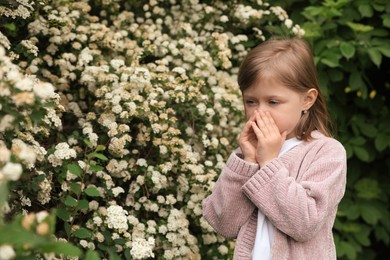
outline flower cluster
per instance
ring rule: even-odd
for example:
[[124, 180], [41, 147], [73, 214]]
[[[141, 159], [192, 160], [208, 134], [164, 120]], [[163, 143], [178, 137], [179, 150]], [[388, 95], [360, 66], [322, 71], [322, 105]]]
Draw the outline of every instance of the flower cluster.
[[251, 1], [247, 4], [238, 4], [234, 1], [214, 1], [208, 4], [196, 0], [168, 1], [149, 0], [141, 2], [96, 1], [93, 6], [86, 1], [55, 1], [40, 8], [26, 27], [30, 38], [13, 43], [0, 31], [0, 44], [9, 49], [7, 53], [0, 48], [0, 114], [0, 135], [7, 137], [0, 146], [0, 178], [12, 181], [25, 178], [34, 184], [30, 186], [15, 181], [9, 203], [9, 214], [19, 211], [27, 214], [41, 207], [58, 208], [57, 239], [66, 239], [84, 249], [96, 250], [100, 257], [115, 254], [123, 258], [142, 259], [150, 258], [175, 259], [226, 258], [234, 245], [215, 233], [203, 218], [201, 202], [211, 191], [225, 160], [237, 144], [236, 139], [243, 122], [241, 100], [236, 82], [239, 63], [255, 41], [259, 43], [271, 34], [261, 25], [275, 23], [294, 35], [294, 26], [283, 9], [258, 1]]

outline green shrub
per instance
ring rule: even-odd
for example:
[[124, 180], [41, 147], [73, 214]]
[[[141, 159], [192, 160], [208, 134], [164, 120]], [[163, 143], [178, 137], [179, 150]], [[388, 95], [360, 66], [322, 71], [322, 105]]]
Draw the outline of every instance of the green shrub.
[[[52, 102], [42, 102], [31, 93], [31, 101], [15, 102], [14, 95], [22, 91], [34, 92], [33, 86], [26, 90], [15, 87], [26, 83], [11, 82], [9, 69], [0, 70], [0, 85], [6, 92], [1, 92], [0, 118], [6, 127], [0, 127], [1, 148], [11, 156], [0, 162], [1, 175], [8, 161], [21, 164], [24, 170], [21, 177], [7, 180], [10, 190], [5, 208], [6, 222], [1, 224], [0, 231], [13, 221], [22, 222], [13, 216], [46, 210], [57, 216], [55, 227], [52, 231], [55, 240], [68, 241], [84, 251], [83, 255], [72, 247], [46, 245], [44, 249], [26, 247], [21, 251], [14, 240], [1, 240], [0, 244], [7, 243], [13, 247], [18, 255], [54, 257], [59, 254], [84, 258], [137, 259], [155, 257], [159, 259], [171, 259], [228, 258], [235, 244], [217, 235], [202, 217], [201, 201], [210, 193], [226, 158], [237, 145], [236, 140], [243, 118], [241, 100], [236, 82], [238, 66], [248, 49], [274, 34], [302, 34], [300, 27], [293, 24], [283, 9], [254, 1], [238, 4], [234, 1], [152, 1], [21, 1], [2, 3], [0, 11], [0, 42], [8, 51], [0, 56], [0, 62], [12, 59], [21, 77], [36, 79], [47, 87], [53, 86], [56, 94]], [[36, 156], [30, 164], [16, 157], [24, 145], [33, 150]], [[9, 113], [19, 120], [3, 121]], [[2, 204], [6, 201], [6, 194], [1, 194]], [[15, 12], [23, 4], [23, 12]]]

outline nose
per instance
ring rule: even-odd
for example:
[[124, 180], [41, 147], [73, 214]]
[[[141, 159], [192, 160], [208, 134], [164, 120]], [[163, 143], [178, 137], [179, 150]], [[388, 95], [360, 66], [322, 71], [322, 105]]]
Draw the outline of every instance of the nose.
[[264, 113], [266, 110], [266, 106], [263, 104], [259, 104], [256, 109], [259, 111], [262, 110]]

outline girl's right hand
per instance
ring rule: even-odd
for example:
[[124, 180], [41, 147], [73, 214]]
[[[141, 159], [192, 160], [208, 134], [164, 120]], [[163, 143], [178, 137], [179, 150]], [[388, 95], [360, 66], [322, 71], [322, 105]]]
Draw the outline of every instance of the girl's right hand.
[[244, 160], [253, 163], [257, 163], [256, 158], [256, 153], [257, 143], [258, 141], [256, 135], [253, 130], [252, 125], [253, 122], [255, 122], [255, 117], [253, 114], [252, 117], [248, 120], [243, 129], [239, 137], [239, 145], [244, 157]]

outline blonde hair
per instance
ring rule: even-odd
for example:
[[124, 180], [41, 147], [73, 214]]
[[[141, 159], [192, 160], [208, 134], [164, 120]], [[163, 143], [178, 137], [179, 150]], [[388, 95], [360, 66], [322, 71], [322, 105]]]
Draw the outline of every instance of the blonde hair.
[[302, 113], [300, 121], [295, 130], [296, 137], [303, 140], [309, 140], [311, 137], [311, 132], [317, 130], [326, 136], [330, 136], [330, 121], [325, 100], [319, 88], [319, 83], [311, 49], [307, 42], [302, 39], [294, 38], [292, 39], [272, 39], [264, 42], [250, 51], [242, 63], [239, 70], [238, 77], [238, 82], [241, 92], [243, 92], [257, 82], [268, 73], [275, 77], [284, 85], [299, 93], [304, 93], [312, 88], [318, 90], [318, 97], [312, 106], [306, 113]]

